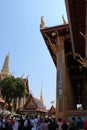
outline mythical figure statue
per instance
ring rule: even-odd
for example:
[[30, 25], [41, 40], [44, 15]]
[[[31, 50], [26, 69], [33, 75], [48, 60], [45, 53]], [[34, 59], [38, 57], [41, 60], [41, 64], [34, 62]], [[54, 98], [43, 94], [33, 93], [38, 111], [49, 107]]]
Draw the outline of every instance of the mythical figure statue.
[[40, 28], [44, 28], [45, 27], [44, 16], [42, 16], [41, 19]]

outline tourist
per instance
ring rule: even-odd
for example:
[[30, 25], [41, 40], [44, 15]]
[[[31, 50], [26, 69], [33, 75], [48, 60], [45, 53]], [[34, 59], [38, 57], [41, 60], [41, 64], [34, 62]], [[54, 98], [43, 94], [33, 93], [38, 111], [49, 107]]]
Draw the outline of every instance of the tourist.
[[55, 118], [52, 118], [49, 124], [48, 125], [48, 130], [57, 130], [58, 129], [58, 125], [56, 121], [55, 122]]
[[32, 126], [32, 130], [37, 130], [39, 119], [36, 115], [34, 119], [33, 118], [31, 122], [33, 127]]
[[48, 121], [47, 120], [43, 118], [42, 120], [42, 117], [39, 121], [38, 125], [37, 130], [48, 130]]
[[5, 116], [3, 116], [2, 119], [2, 130], [6, 130], [6, 125], [5, 127], [6, 121]]
[[72, 117], [72, 118], [69, 124], [69, 130], [76, 130], [77, 128], [75, 117]]
[[87, 119], [85, 119], [84, 124], [84, 130], [87, 130]]
[[14, 125], [13, 126], [13, 130], [18, 130], [18, 119], [15, 119]]
[[77, 130], [83, 130], [84, 128], [84, 123], [81, 118], [82, 117], [78, 117], [77, 124]]
[[58, 118], [58, 130], [62, 130], [62, 126], [61, 128], [62, 124], [62, 119], [60, 118]]
[[10, 124], [13, 129], [13, 126], [15, 122], [15, 117], [12, 116], [10, 120]]
[[28, 116], [26, 116], [24, 122], [23, 130], [28, 130]]
[[68, 130], [68, 126], [66, 120], [64, 118], [62, 121], [62, 127], [61, 125], [62, 130]]

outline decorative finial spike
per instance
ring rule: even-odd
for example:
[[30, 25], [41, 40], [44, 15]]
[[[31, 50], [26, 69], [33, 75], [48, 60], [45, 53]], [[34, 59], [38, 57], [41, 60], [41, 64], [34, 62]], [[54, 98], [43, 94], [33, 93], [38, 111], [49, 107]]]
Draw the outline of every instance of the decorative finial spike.
[[45, 27], [44, 16], [42, 16], [41, 19], [40, 28], [44, 28]]
[[43, 102], [42, 90], [42, 87], [41, 89], [40, 100]]
[[67, 23], [63, 15], [62, 16], [63, 24], [67, 24]]

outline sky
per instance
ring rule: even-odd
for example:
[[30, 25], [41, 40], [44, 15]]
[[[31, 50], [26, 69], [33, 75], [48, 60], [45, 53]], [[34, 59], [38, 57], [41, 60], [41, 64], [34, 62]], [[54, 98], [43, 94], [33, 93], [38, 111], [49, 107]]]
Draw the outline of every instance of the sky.
[[[56, 69], [50, 54], [40, 31], [40, 26], [41, 16], [44, 16], [45, 26], [50, 27], [63, 24], [62, 17], [63, 14], [65, 18], [67, 21], [67, 16], [66, 11], [65, 4], [64, 0], [14, 0], [0, 0], [0, 69], [1, 71], [6, 56], [9, 52], [10, 58], [10, 73], [11, 73], [16, 77], [24, 76], [22, 77], [24, 78], [28, 77], [29, 87], [29, 88], [34, 97], [40, 98], [41, 89], [42, 89], [42, 93], [44, 104], [48, 110], [49, 108], [50, 110], [51, 105], [55, 106], [56, 100]], [[52, 101], [54, 101], [54, 104], [51, 104], [51, 100]]]

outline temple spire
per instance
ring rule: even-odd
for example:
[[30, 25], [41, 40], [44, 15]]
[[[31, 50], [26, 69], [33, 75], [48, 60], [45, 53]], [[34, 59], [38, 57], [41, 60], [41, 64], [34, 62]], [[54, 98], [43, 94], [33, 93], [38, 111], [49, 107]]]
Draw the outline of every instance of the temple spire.
[[43, 102], [42, 90], [42, 87], [41, 89], [40, 100]]
[[1, 70], [1, 75], [4, 77], [8, 77], [6, 76], [10, 75], [9, 68], [9, 60], [10, 62], [9, 52], [5, 59], [3, 66]]

